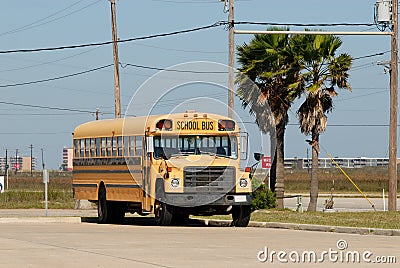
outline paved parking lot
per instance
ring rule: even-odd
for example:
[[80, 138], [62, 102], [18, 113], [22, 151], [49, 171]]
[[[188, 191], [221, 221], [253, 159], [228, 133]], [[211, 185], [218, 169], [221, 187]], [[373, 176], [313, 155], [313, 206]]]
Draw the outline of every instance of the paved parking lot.
[[[400, 237], [361, 235], [255, 228], [211, 227], [206, 227], [197, 225], [174, 227], [160, 227], [154, 225], [154, 220], [149, 217], [130, 221], [125, 225], [100, 225], [89, 221], [82, 223], [0, 223], [0, 267], [149, 267], [287, 267], [294, 262], [284, 263], [278, 261], [276, 254], [264, 262], [260, 262], [258, 258], [265, 258], [264, 253], [266, 248], [269, 254], [273, 251], [294, 252], [315, 251], [321, 258], [321, 252], [331, 250], [340, 252], [337, 244], [339, 240], [348, 246], [341, 252], [356, 251], [362, 253], [366, 251], [372, 252], [372, 257], [381, 256], [396, 256], [396, 262], [400, 262]], [[332, 262], [326, 255], [323, 261], [319, 263], [319, 267], [366, 267], [366, 263], [343, 263], [338, 260]], [[297, 267], [309, 267], [310, 263], [296, 263]], [[382, 267], [398, 267], [394, 264], [382, 264]], [[376, 264], [369, 264], [369, 267], [381, 267]]]

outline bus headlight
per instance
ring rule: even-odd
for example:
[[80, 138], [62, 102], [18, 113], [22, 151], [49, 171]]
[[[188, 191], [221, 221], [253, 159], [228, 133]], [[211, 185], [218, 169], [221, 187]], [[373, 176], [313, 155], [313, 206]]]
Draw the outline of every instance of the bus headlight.
[[171, 187], [176, 188], [180, 186], [180, 179], [178, 178], [172, 178], [170, 181], [170, 183]]
[[246, 188], [248, 185], [248, 179], [244, 178], [241, 178], [239, 181], [239, 186], [243, 188]]

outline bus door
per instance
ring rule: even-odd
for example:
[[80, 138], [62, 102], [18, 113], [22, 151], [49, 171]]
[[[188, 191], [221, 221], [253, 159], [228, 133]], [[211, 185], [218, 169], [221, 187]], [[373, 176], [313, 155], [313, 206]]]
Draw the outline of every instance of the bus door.
[[142, 206], [143, 210], [148, 212], [151, 211], [151, 160], [151, 156], [154, 151], [153, 137], [151, 136], [145, 136], [143, 142], [144, 146], [143, 155], [142, 167], [143, 173], [143, 187], [144, 191], [143, 195], [144, 197], [143, 204]]

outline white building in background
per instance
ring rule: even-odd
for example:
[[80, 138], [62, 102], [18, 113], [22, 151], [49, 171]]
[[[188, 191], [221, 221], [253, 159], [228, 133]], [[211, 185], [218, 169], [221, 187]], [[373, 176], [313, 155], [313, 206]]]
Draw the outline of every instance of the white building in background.
[[63, 150], [62, 164], [61, 167], [63, 171], [72, 171], [73, 169], [73, 150], [72, 148], [64, 147]]
[[[375, 167], [387, 167], [389, 163], [389, 158], [369, 158], [365, 157], [349, 158], [341, 158], [335, 157], [334, 160], [340, 167], [345, 168], [352, 168]], [[284, 165], [285, 169], [304, 169], [311, 168], [312, 162], [312, 158], [286, 158], [284, 161]], [[319, 168], [337, 168], [330, 158], [318, 158], [318, 164]], [[397, 160], [398, 164], [399, 164], [399, 159]]]

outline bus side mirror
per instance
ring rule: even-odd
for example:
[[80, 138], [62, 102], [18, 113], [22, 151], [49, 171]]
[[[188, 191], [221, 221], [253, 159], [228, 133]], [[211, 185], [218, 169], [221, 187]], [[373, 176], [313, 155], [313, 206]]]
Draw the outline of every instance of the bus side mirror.
[[154, 153], [154, 145], [153, 138], [154, 137], [150, 136], [146, 138], [146, 145], [147, 153]]
[[264, 154], [258, 153], [254, 153], [254, 157], [256, 161], [260, 161], [262, 159], [263, 155]]

